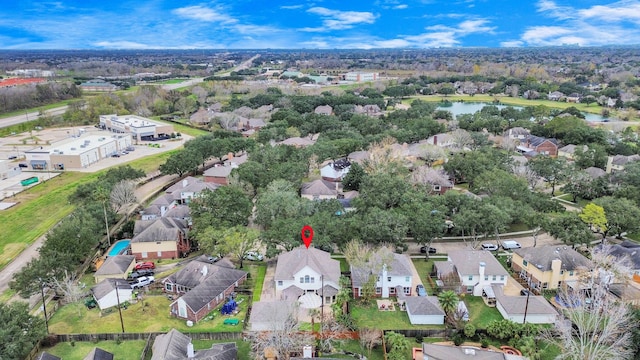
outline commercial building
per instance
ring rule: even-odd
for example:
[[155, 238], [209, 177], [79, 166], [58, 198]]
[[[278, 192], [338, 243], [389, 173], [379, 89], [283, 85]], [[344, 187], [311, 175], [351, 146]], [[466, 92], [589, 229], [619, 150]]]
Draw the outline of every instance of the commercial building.
[[173, 126], [154, 121], [150, 119], [134, 115], [125, 115], [119, 116], [115, 114], [111, 114], [109, 115], [100, 115], [99, 120], [99, 126], [104, 129], [117, 133], [131, 134], [133, 138], [139, 141], [150, 141], [168, 139], [174, 131]]
[[344, 80], [347, 81], [359, 82], [374, 81], [378, 79], [379, 75], [378, 73], [366, 72], [349, 72], [344, 75]]
[[38, 147], [25, 152], [26, 161], [29, 167], [34, 170], [55, 170], [76, 169], [85, 168], [89, 166], [124, 150], [132, 145], [132, 140], [130, 134], [122, 134], [113, 136], [83, 135], [63, 140], [50, 145]]

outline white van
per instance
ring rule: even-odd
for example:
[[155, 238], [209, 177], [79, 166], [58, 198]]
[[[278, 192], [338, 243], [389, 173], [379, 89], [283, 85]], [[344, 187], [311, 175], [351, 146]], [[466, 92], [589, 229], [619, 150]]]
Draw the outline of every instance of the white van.
[[502, 248], [505, 250], [509, 250], [521, 248], [521, 245], [517, 242], [513, 240], [504, 240], [506, 241], [502, 241]]

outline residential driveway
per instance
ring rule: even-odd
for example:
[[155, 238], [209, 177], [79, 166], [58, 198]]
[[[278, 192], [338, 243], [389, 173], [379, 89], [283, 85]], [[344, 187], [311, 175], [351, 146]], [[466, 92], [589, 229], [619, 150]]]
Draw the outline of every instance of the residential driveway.
[[274, 280], [276, 264], [277, 259], [270, 259], [267, 263], [267, 267], [263, 285], [261, 296], [261, 301], [268, 301], [277, 300], [275, 295], [275, 282]]

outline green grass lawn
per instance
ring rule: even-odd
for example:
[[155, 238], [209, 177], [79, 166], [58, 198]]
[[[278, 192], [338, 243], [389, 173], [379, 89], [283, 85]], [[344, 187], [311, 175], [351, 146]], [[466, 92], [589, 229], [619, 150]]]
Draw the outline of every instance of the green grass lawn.
[[[171, 301], [165, 296], [159, 295], [157, 296], [147, 296], [144, 301], [130, 305], [127, 309], [122, 311], [125, 332], [166, 332], [174, 328], [182, 332], [224, 332], [228, 331], [237, 332], [242, 331], [242, 323], [236, 326], [223, 324], [223, 320], [230, 317], [222, 316], [219, 312], [219, 307], [211, 311], [212, 319], [205, 318], [192, 326], [187, 328], [186, 321], [172, 317], [169, 313], [169, 305]], [[101, 317], [100, 312], [97, 308], [89, 310], [82, 306], [73, 304], [60, 307], [49, 322], [50, 333], [114, 333], [121, 332], [120, 318], [117, 310]], [[231, 317], [243, 321], [245, 317], [248, 303], [246, 295], [239, 295], [237, 301], [243, 300], [239, 305], [239, 313]], [[80, 308], [80, 315], [77, 313]]]
[[142, 353], [146, 342], [143, 340], [130, 340], [128, 341], [123, 341], [119, 344], [115, 341], [81, 342], [73, 342], [73, 346], [71, 342], [65, 342], [59, 343], [53, 347], [44, 349], [42, 350], [65, 360], [83, 360], [94, 347], [98, 347], [113, 354], [115, 359], [138, 359]]
[[351, 309], [351, 314], [356, 323], [359, 328], [372, 328], [384, 330], [413, 329], [443, 329], [445, 325], [412, 325], [409, 320], [407, 313], [404, 311], [400, 311], [396, 305], [396, 311], [382, 311], [378, 310], [374, 299], [371, 302], [365, 305], [354, 302]]
[[494, 307], [490, 307], [486, 306], [482, 298], [478, 296], [465, 296], [463, 300], [464, 300], [468, 310], [470, 319], [470, 323], [474, 325], [478, 329], [485, 329], [490, 322], [494, 320], [502, 320], [503, 318], [499, 311]]
[[415, 267], [426, 290], [428, 295], [434, 295], [436, 292], [434, 285], [430, 280], [429, 275], [433, 267], [434, 260], [432, 259], [428, 260], [428, 261], [424, 259], [412, 258], [412, 261]]
[[331, 257], [334, 259], [339, 261], [340, 265], [340, 271], [342, 272], [346, 272], [350, 271], [350, 267], [345, 257]]
[[266, 272], [267, 265], [264, 263], [257, 263], [255, 264], [251, 264], [249, 268], [250, 275], [253, 280], [253, 302], [260, 301], [261, 294], [263, 287], [264, 280]]

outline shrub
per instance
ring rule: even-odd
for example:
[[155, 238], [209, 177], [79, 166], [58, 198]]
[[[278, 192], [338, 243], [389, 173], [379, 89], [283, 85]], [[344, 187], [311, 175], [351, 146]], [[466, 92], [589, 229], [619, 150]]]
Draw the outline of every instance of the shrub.
[[470, 323], [467, 323], [464, 327], [464, 335], [468, 338], [473, 338], [475, 335], [476, 331], [475, 326]]
[[418, 334], [415, 338], [416, 343], [422, 343], [423, 341], [423, 336], [419, 335]]
[[453, 338], [454, 345], [459, 346], [464, 342], [464, 341], [463, 337], [459, 334], [456, 334]]
[[487, 338], [483, 337], [481, 340], [481, 347], [484, 348], [488, 348], [489, 344], [489, 342]]

